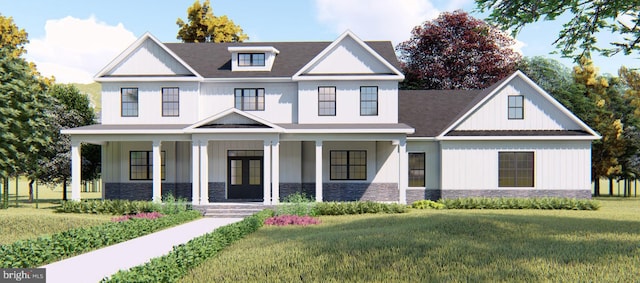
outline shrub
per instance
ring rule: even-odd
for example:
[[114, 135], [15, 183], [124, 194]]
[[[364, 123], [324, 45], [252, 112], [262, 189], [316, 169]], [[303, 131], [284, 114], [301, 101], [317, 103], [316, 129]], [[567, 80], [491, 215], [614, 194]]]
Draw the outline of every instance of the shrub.
[[197, 211], [189, 211], [152, 220], [146, 219], [133, 219], [122, 222], [111, 222], [96, 226], [73, 229], [35, 239], [14, 242], [14, 243], [0, 246], [0, 268], [26, 268], [35, 267], [79, 254], [139, 237], [169, 227], [199, 218], [201, 214]]
[[286, 215], [311, 216], [315, 216], [316, 212], [314, 208], [315, 204], [314, 200], [308, 197], [303, 193], [294, 193], [284, 198], [282, 203], [277, 206], [275, 210], [275, 215]]
[[56, 212], [67, 213], [76, 213], [99, 214], [126, 215], [147, 212], [160, 211], [162, 205], [147, 201], [134, 201], [115, 199], [117, 200], [94, 200], [72, 201], [62, 201], [60, 207], [56, 208]]
[[309, 216], [287, 215], [281, 215], [272, 217], [266, 219], [264, 224], [267, 225], [281, 226], [294, 225], [298, 225], [305, 226], [309, 225], [320, 224], [320, 220], [316, 218]]
[[176, 198], [173, 194], [169, 193], [163, 196], [162, 199], [163, 203], [160, 210], [164, 214], [175, 214], [181, 212], [186, 211], [191, 209], [191, 205], [186, 198]]
[[370, 201], [358, 201], [354, 202], [328, 202], [316, 203], [314, 208], [318, 216], [319, 215], [347, 215], [354, 214], [377, 213], [403, 213], [407, 212], [407, 206], [405, 205], [393, 203], [382, 203]]
[[264, 210], [239, 222], [220, 227], [212, 232], [199, 237], [195, 238], [184, 244], [174, 246], [173, 250], [168, 254], [161, 257], [155, 258], [145, 264], [134, 267], [126, 271], [119, 271], [108, 278], [103, 279], [101, 282], [176, 282], [181, 278], [192, 268], [209, 258], [214, 256], [220, 251], [234, 242], [255, 231], [262, 226], [266, 218], [273, 216], [274, 212], [270, 210]]
[[417, 209], [444, 209], [445, 205], [444, 204], [429, 200], [420, 200], [412, 203], [412, 208]]
[[113, 218], [112, 219], [113, 222], [119, 222], [126, 221], [130, 219], [147, 219], [151, 220], [159, 218], [163, 216], [161, 213], [157, 212], [151, 212], [147, 213], [138, 213], [134, 215], [126, 215]]
[[448, 209], [551, 209], [574, 210], [596, 210], [600, 208], [600, 203], [594, 200], [568, 198], [547, 197], [543, 198], [472, 198], [442, 199], [438, 201]]

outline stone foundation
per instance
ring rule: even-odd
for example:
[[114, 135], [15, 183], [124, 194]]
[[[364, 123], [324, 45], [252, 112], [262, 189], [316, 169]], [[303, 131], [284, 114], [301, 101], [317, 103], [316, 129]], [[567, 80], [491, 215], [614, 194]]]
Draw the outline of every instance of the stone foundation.
[[[152, 200], [153, 194], [153, 184], [150, 182], [139, 182], [133, 183], [104, 183], [104, 191], [105, 199], [114, 199], [137, 200], [147, 201]], [[192, 199], [192, 183], [162, 183], [162, 189], [161, 193], [163, 196], [167, 194], [172, 194], [177, 198], [185, 198], [190, 202]]]
[[406, 191], [406, 202], [407, 204], [411, 204], [416, 201], [421, 200], [427, 199], [428, 200], [436, 201], [441, 198], [441, 191], [436, 189], [408, 188]]

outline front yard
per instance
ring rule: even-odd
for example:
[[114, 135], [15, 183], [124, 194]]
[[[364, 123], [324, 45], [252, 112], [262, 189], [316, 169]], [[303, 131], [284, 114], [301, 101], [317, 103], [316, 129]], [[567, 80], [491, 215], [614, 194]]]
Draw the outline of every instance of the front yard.
[[194, 269], [181, 282], [188, 282], [416, 282], [470, 281], [475, 282], [515, 281], [536, 282], [544, 281], [571, 282], [635, 282], [640, 271], [640, 200], [601, 199], [602, 208], [596, 211], [488, 210], [414, 210], [407, 214], [340, 216], [322, 216], [320, 225], [279, 227], [265, 226]]

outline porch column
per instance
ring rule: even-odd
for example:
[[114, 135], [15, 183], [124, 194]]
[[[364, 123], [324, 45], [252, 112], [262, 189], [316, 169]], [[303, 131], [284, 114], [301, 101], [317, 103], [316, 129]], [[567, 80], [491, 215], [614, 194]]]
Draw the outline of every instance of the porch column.
[[264, 167], [263, 178], [263, 187], [264, 191], [263, 196], [263, 202], [266, 206], [271, 204], [271, 171], [272, 173], [271, 166], [272, 166], [271, 161], [271, 141], [264, 140], [263, 169]]
[[271, 146], [272, 152], [272, 158], [271, 162], [272, 166], [272, 204], [279, 204], [279, 174], [280, 176], [279, 167], [279, 141], [274, 141]]
[[81, 198], [80, 194], [81, 184], [81, 142], [72, 140], [71, 143], [71, 200], [79, 201]]
[[200, 204], [200, 146], [199, 141], [194, 140], [192, 143], [192, 164], [191, 168], [192, 178], [192, 205], [196, 205]]
[[406, 148], [406, 137], [398, 141], [399, 165], [399, 176], [398, 180], [399, 198], [399, 203], [406, 204], [406, 191], [408, 184], [408, 156]]
[[152, 176], [153, 180], [153, 191], [152, 198], [153, 202], [161, 202], [162, 200], [161, 185], [162, 187], [161, 164], [161, 141], [157, 140], [153, 140], [152, 163], [153, 161], [152, 168], [153, 172]]
[[200, 177], [200, 204], [209, 204], [209, 196], [208, 192], [209, 188], [209, 178], [208, 180], [209, 173], [208, 164], [209, 160], [208, 155], [208, 142], [208, 140], [200, 141], [200, 173], [199, 171]]
[[315, 172], [315, 184], [316, 202], [323, 202], [323, 173], [322, 166], [323, 168], [322, 153], [322, 147], [323, 141], [319, 140], [316, 140], [315, 155], [315, 161], [316, 165]]

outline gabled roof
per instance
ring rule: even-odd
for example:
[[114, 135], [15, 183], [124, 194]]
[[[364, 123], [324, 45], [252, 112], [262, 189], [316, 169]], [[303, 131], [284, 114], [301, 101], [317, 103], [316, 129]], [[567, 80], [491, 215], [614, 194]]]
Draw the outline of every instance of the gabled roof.
[[[377, 64], [381, 64], [389, 70], [388, 75], [392, 75], [393, 79], [400, 80], [405, 79], [398, 65], [398, 61], [394, 52], [392, 57], [384, 57], [378, 52], [372, 48], [350, 31], [347, 30], [321, 52], [316, 55], [313, 59], [309, 61], [293, 75], [293, 79], [296, 80], [302, 79], [302, 76], [306, 74], [316, 64], [320, 63], [330, 55], [341, 44], [348, 39], [353, 40], [364, 52], [373, 57]], [[385, 52], [385, 55], [392, 55]], [[361, 63], [362, 62], [357, 62], [354, 64]], [[390, 50], [393, 50], [392, 45]], [[358, 59], [354, 58], [358, 61]]]
[[[511, 75], [497, 82], [488, 88], [481, 90], [399, 90], [399, 122], [413, 126], [416, 130], [412, 137], [430, 137], [441, 139], [446, 136], [450, 138], [467, 136], [468, 137], [504, 137], [508, 136], [517, 137], [543, 137], [577, 136], [588, 139], [599, 139], [600, 135], [582, 121], [520, 71], [516, 71]], [[535, 130], [515, 131], [511, 130], [499, 131], [492, 130], [472, 131], [457, 131], [456, 127], [494, 96], [511, 81], [516, 77], [520, 78], [567, 117], [578, 125], [581, 129], [551, 130]]]
[[282, 132], [283, 130], [281, 127], [268, 121], [235, 108], [230, 108], [226, 110], [197, 122], [190, 126], [185, 128], [185, 132], [189, 133], [193, 132], [212, 131], [223, 129], [242, 129], [246, 129], [247, 132], [252, 132], [257, 131], [262, 132], [269, 131]]
[[99, 81], [113, 70], [122, 63], [137, 50], [147, 41], [151, 41], [156, 44], [173, 59], [177, 61], [180, 65], [190, 72], [194, 77], [201, 78], [201, 75], [172, 51], [151, 34], [147, 32], [139, 38], [124, 51], [120, 54], [106, 66], [95, 75], [94, 80]]
[[[308, 63], [329, 46], [332, 42], [247, 42], [243, 43], [165, 43], [166, 47], [171, 50], [205, 78], [259, 78], [266, 77], [277, 78], [292, 77]], [[258, 71], [231, 72], [231, 55], [227, 48], [232, 47], [238, 47], [240, 46], [270, 46], [276, 49], [280, 52], [276, 58], [273, 66], [270, 72]], [[392, 45], [390, 41], [374, 41], [372, 42], [365, 42], [365, 45], [387, 61], [395, 68], [399, 69], [399, 64]]]

